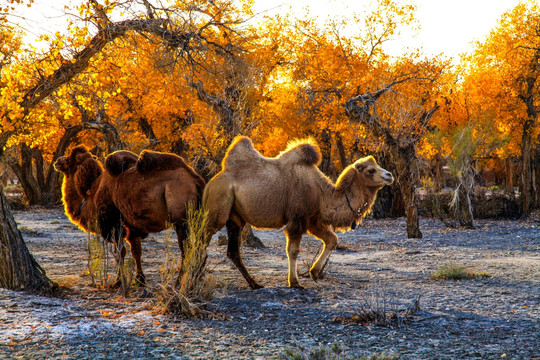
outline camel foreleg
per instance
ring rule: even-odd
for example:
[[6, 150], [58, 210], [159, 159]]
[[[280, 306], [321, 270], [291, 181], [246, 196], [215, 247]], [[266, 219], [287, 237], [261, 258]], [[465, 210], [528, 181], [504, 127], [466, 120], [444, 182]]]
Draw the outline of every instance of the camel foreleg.
[[144, 287], [146, 286], [146, 279], [142, 269], [142, 240], [140, 235], [134, 231], [130, 229], [130, 232], [126, 240], [130, 245], [131, 254], [135, 262], [136, 267], [135, 282], [136, 285]]
[[287, 245], [286, 249], [288, 258], [288, 283], [289, 287], [294, 288], [304, 288], [299, 283], [298, 277], [297, 260], [300, 248], [301, 239], [302, 235], [298, 235], [294, 236], [287, 235]]
[[113, 246], [113, 251], [115, 259], [117, 266], [117, 272], [115, 280], [111, 286], [111, 288], [115, 289], [119, 288], [122, 284], [122, 268], [124, 260], [127, 250], [123, 243], [123, 239], [121, 239], [120, 242], [112, 242]]
[[323, 250], [317, 259], [313, 264], [309, 271], [311, 277], [314, 281], [318, 280], [323, 269], [329, 257], [331, 252], [337, 247], [338, 239], [336, 234], [328, 227], [313, 225], [308, 228], [309, 233], [320, 239], [323, 243]]
[[288, 259], [288, 281], [289, 287], [294, 288], [303, 288], [299, 283], [298, 276], [297, 261], [300, 250], [301, 240], [303, 235], [306, 231], [307, 221], [303, 219], [298, 219], [289, 223], [285, 229], [285, 233], [287, 238], [287, 244], [286, 248]]

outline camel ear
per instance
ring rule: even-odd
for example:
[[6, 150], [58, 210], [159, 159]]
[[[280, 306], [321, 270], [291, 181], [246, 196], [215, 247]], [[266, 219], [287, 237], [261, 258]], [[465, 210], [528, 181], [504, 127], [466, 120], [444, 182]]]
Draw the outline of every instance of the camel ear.
[[356, 162], [358, 163], [354, 163], [356, 164], [354, 165], [357, 171], [361, 172], [366, 168], [366, 164], [362, 162]]
[[87, 156], [87, 154], [85, 153], [80, 153], [82, 154], [78, 154], [75, 156], [75, 160], [76, 164], [79, 164], [83, 162]]

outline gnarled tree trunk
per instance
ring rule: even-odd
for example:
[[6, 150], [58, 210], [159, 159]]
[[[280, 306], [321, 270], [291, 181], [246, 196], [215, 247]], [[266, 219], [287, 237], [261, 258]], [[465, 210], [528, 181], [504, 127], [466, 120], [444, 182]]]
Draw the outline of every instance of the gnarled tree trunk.
[[[407, 234], [409, 238], [421, 238], [422, 234], [420, 230], [416, 194], [416, 188], [418, 181], [419, 162], [416, 151], [417, 143], [421, 140], [420, 136], [413, 134], [403, 134], [400, 139], [393, 135], [392, 129], [386, 126], [387, 122], [382, 120], [375, 109], [378, 99], [395, 85], [412, 79], [411, 78], [399, 79], [377, 91], [359, 95], [348, 100], [345, 104], [345, 109], [350, 120], [365, 125], [367, 129], [377, 137], [383, 140], [397, 171], [395, 175], [396, 183], [400, 190], [404, 200], [407, 225]], [[408, 114], [418, 121], [418, 129], [427, 129], [427, 124], [439, 107], [436, 103], [430, 110], [419, 109], [417, 113]]]
[[29, 251], [16, 225], [2, 188], [0, 186], [0, 287], [15, 290], [24, 290], [36, 293], [50, 295], [54, 294], [58, 287], [57, 284], [51, 281]]

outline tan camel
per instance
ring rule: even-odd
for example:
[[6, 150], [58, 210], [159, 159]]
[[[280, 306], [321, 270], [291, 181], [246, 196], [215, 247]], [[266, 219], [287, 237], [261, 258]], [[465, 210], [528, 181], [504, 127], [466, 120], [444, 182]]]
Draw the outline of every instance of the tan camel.
[[301, 141], [292, 144], [283, 152], [274, 158], [263, 157], [254, 147], [250, 139], [245, 137], [237, 137], [230, 146], [222, 164], [222, 169], [206, 186], [203, 197], [203, 202], [209, 213], [209, 237], [226, 225], [228, 233], [228, 244], [227, 255], [238, 268], [252, 289], [263, 287], [250, 276], [242, 261], [239, 243], [239, 235], [242, 228], [248, 223], [259, 228], [283, 228], [287, 238], [287, 252], [289, 265], [288, 282], [290, 287], [300, 288], [297, 272], [297, 261], [302, 235], [308, 232], [323, 242], [323, 250], [309, 271], [312, 279], [317, 280], [331, 252], [337, 245], [338, 239], [333, 229], [344, 229], [355, 225], [370, 211], [379, 189], [393, 182], [392, 174], [378, 166], [374, 158], [370, 156], [361, 159], [346, 168], [334, 184], [316, 167], [321, 159], [320, 150], [313, 140]]

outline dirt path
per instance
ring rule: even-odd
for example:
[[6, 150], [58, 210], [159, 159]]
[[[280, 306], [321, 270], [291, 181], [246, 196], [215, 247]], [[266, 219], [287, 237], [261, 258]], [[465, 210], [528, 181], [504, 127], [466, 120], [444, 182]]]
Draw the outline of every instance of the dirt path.
[[[0, 359], [187, 359], [191, 358], [218, 359], [261, 359], [276, 358], [287, 348], [324, 346], [338, 344], [344, 350], [344, 358], [386, 352], [396, 354], [401, 359], [540, 359], [540, 219], [538, 215], [526, 221], [478, 221], [474, 230], [449, 229], [436, 220], [421, 219], [424, 239], [406, 239], [404, 219], [384, 220], [367, 219], [357, 231], [340, 234], [340, 248], [332, 255], [326, 278], [316, 283], [307, 278], [300, 278], [306, 290], [291, 290], [285, 287], [287, 270], [284, 235], [279, 231], [256, 231], [267, 247], [261, 250], [243, 249], [244, 259], [253, 276], [267, 287], [251, 292], [239, 273], [225, 256], [225, 250], [214, 239], [210, 246], [209, 267], [218, 284], [215, 297], [207, 306], [226, 318], [175, 320], [154, 311], [153, 299], [127, 298], [92, 288], [87, 274], [87, 236], [68, 221], [60, 209], [16, 212], [15, 217], [29, 247], [50, 278], [70, 289], [63, 298], [45, 298], [0, 289]], [[391, 313], [400, 313], [410, 306], [416, 297], [420, 297], [420, 309], [400, 324], [392, 321], [389, 326], [363, 325], [345, 320], [369, 307]], [[165, 256], [165, 241], [175, 234], [152, 235], [143, 245], [143, 266], [151, 284], [156, 285], [160, 282], [159, 269]], [[466, 266], [477, 272], [488, 271], [493, 277], [472, 280], [450, 281], [430, 280], [430, 275], [442, 265], [451, 263]], [[308, 239], [303, 242], [301, 270], [305, 271], [318, 246], [317, 240]]]

